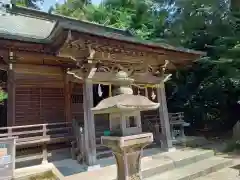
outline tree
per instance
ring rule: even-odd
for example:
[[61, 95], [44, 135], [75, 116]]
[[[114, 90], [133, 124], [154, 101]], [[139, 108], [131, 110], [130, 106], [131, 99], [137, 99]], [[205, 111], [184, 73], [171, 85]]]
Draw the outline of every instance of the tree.
[[240, 93], [239, 78], [239, 30], [238, 11], [235, 3], [239, 4], [237, 0], [233, 3], [235, 8], [229, 9], [229, 2], [225, 0], [125, 0], [104, 0], [99, 6], [74, 0], [68, 0], [65, 4], [56, 6], [53, 12], [110, 26], [130, 30], [140, 38], [147, 39], [162, 43], [166, 42], [173, 45], [200, 50], [207, 52], [208, 57], [202, 59], [197, 62], [189, 69], [182, 69], [174, 73], [171, 80], [167, 84], [168, 103], [169, 111], [176, 112], [181, 111], [185, 112], [185, 120], [191, 123], [192, 127], [201, 128], [206, 123], [210, 125], [214, 128], [223, 129], [229, 129], [238, 119], [239, 97]]
[[87, 8], [92, 8], [91, 0], [67, 0], [63, 4], [59, 4], [57, 3], [54, 8], [53, 6], [52, 12], [54, 13], [61, 14], [61, 15], [73, 17], [79, 19], [85, 19], [85, 15], [87, 11]]
[[44, 0], [16, 0], [16, 4], [20, 6], [31, 8], [36, 9], [40, 9], [38, 5], [44, 2]]
[[[63, 5], [57, 4], [56, 5], [53, 11], [53, 13], [61, 14], [66, 16], [70, 16], [78, 19], [82, 19], [102, 24], [118, 28], [127, 29], [131, 30], [133, 32], [137, 35], [145, 39], [149, 39], [154, 36], [155, 28], [158, 26], [160, 30], [162, 35], [164, 34], [164, 28], [160, 28], [164, 24], [166, 19], [168, 15], [167, 11], [163, 12], [164, 10], [159, 11], [155, 6], [154, 8], [154, 2], [150, 0], [107, 0], [103, 1], [98, 7], [92, 4], [88, 4], [84, 5], [80, 1], [74, 0], [67, 0]], [[163, 36], [159, 35], [159, 39]]]
[[178, 14], [178, 18], [174, 20], [173, 24], [171, 29], [178, 38], [176, 39], [182, 39], [180, 43], [186, 47], [202, 50], [208, 53], [208, 57], [201, 60], [195, 64], [191, 70], [177, 72], [173, 77], [173, 81], [168, 83], [169, 92], [168, 93], [171, 98], [169, 100], [169, 104], [170, 110], [177, 111], [184, 111], [186, 115], [187, 120], [191, 122], [195, 127], [203, 126], [207, 123], [216, 129], [228, 129], [232, 127], [238, 119], [237, 111], [240, 92], [239, 84], [239, 56], [240, 56], [238, 47], [239, 37], [239, 22], [236, 13], [229, 12], [228, 3], [225, 1], [217, 3], [213, 1], [206, 2], [202, 1], [191, 0], [178, 5], [180, 9]]

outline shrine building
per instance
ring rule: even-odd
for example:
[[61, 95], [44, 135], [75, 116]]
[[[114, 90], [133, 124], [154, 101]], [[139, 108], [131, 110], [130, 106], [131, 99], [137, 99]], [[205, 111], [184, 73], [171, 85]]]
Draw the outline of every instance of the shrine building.
[[[116, 72], [123, 70], [134, 80], [132, 87], [135, 94], [140, 94], [147, 97], [152, 101], [161, 103], [158, 111], [141, 112], [141, 118], [143, 131], [155, 131], [155, 126], [149, 117], [155, 117], [154, 123], [158, 124], [159, 138], [154, 139], [161, 142], [161, 147], [167, 149], [172, 148], [172, 138], [171, 125], [168, 112], [164, 84], [176, 69], [191, 66], [195, 60], [199, 59], [205, 53], [182, 48], [178, 48], [168, 45], [139, 39], [132, 32], [74, 19], [12, 5], [1, 8], [0, 13], [0, 81], [2, 89], [7, 93], [8, 97], [1, 106], [0, 129], [0, 137], [17, 136], [17, 156], [25, 155], [23, 149], [37, 149], [40, 145], [40, 155], [35, 157], [47, 161], [49, 151], [63, 147], [80, 147], [75, 151], [83, 155], [77, 160], [84, 159], [88, 165], [94, 165], [97, 158], [105, 157], [104, 151], [107, 155], [108, 150], [100, 145], [100, 136], [109, 129], [110, 124], [108, 114], [93, 115], [91, 108], [96, 106], [100, 101], [112, 95], [114, 87], [112, 79]], [[79, 152], [84, 145], [86, 153]]]

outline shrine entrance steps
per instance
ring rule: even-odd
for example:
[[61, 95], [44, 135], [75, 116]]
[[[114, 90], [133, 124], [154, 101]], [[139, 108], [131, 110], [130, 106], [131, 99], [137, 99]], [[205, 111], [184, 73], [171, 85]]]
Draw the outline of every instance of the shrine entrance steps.
[[173, 156], [172, 162], [169, 164], [164, 166], [168, 167], [167, 168], [160, 171], [156, 172], [156, 174], [151, 173], [150, 176], [148, 174], [147, 177], [143, 180], [193, 180], [197, 179], [201, 177], [204, 179], [204, 176], [218, 171], [231, 165], [232, 165], [232, 160], [214, 156], [214, 155], [213, 151], [209, 150], [200, 150], [196, 151], [189, 151], [187, 157], [185, 156], [184, 158], [184, 152], [182, 157], [181, 157], [179, 152], [179, 155]]
[[[233, 161], [231, 159], [227, 159], [220, 157], [214, 156], [214, 152], [212, 150], [192, 149], [188, 148], [176, 150], [175, 152], [160, 152], [160, 150], [156, 148], [146, 149], [143, 154], [144, 156], [142, 159], [142, 172], [144, 180], [191, 180], [199, 178], [218, 171], [224, 168], [227, 168], [232, 165]], [[116, 180], [117, 171], [114, 159], [112, 157], [98, 160], [99, 165], [100, 164], [101, 168], [93, 171], [87, 172], [83, 172], [76, 174], [68, 175], [63, 179], [70, 180], [84, 179], [93, 180]], [[198, 180], [204, 180], [203, 178]], [[70, 167], [68, 163], [68, 168]]]

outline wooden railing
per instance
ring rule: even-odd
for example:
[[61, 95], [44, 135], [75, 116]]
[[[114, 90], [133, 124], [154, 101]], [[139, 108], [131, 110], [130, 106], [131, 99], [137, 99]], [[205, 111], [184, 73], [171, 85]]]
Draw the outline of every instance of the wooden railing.
[[[184, 114], [183, 112], [179, 112], [177, 113], [169, 113], [169, 120], [171, 125], [178, 125], [178, 124], [180, 125], [185, 123], [184, 120]], [[152, 125], [155, 124], [159, 124], [161, 126], [160, 122], [159, 115], [155, 114], [153, 115], [144, 115], [144, 120], [145, 120], [149, 121]]]
[[152, 132], [153, 134], [154, 142], [159, 145], [161, 140], [161, 134], [160, 127], [160, 123], [156, 123], [158, 122], [154, 120], [154, 122], [149, 120], [150, 119], [144, 119], [142, 126], [143, 131], [148, 132]]
[[42, 147], [42, 154], [43, 162], [47, 161], [47, 146], [48, 144], [52, 144], [66, 142], [70, 141], [73, 137], [72, 136], [72, 130], [71, 123], [63, 122], [59, 123], [38, 124], [22, 126], [2, 127], [0, 129], [0, 138], [9, 137], [17, 137], [16, 142], [16, 148], [22, 148], [33, 147], [41, 145]]
[[169, 116], [170, 124], [175, 125], [173, 124], [177, 125], [180, 125], [185, 123], [184, 120], [184, 113], [183, 112], [180, 112], [176, 113], [169, 113]]
[[[185, 136], [184, 131], [184, 126], [188, 126], [188, 125], [184, 120], [184, 113], [182, 112], [179, 112], [175, 113], [169, 113], [170, 130], [171, 132], [172, 138], [175, 139], [175, 134], [174, 126], [179, 126], [180, 128], [179, 132], [177, 133], [181, 135], [181, 136]], [[159, 117], [159, 115], [155, 114], [153, 115], [144, 115], [144, 120], [143, 125], [148, 126], [149, 130], [150, 130], [157, 135], [158, 137], [160, 133], [161, 135], [161, 130], [160, 130], [161, 125]], [[154, 138], [157, 139], [159, 139], [159, 137]], [[160, 129], [156, 129], [157, 128], [158, 128]], [[156, 128], [153, 128], [154, 127]], [[152, 131], [153, 130], [155, 131]]]

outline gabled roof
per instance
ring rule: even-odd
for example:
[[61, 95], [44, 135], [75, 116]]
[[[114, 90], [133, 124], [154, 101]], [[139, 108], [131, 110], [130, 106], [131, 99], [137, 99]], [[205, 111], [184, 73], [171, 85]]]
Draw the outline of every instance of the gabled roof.
[[7, 9], [7, 13], [0, 10], [0, 38], [30, 42], [40, 43], [47, 44], [52, 42], [57, 35], [59, 31], [67, 30], [71, 30], [79, 32], [93, 35], [130, 43], [138, 44], [155, 48], [159, 48], [163, 49], [200, 55], [205, 55], [205, 53], [188, 49], [181, 48], [177, 48], [167, 44], [160, 43], [156, 43], [140, 39], [134, 36], [127, 30], [123, 30], [89, 22], [77, 20], [72, 18], [56, 15], [51, 14], [39, 11], [26, 8], [20, 7], [13, 5], [11, 8]]

